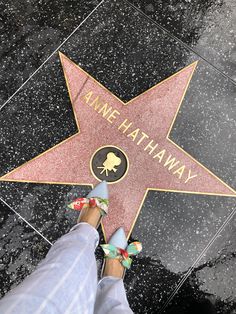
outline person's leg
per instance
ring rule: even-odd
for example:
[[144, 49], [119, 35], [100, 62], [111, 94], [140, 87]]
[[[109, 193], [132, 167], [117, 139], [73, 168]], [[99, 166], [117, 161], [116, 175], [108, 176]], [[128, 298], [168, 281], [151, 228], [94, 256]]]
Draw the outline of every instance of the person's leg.
[[[94, 252], [99, 240], [98, 232], [95, 227], [100, 219], [100, 210], [97, 206], [92, 208], [88, 207], [82, 210], [78, 224], [72, 228], [70, 232], [59, 239], [50, 249], [46, 257], [38, 266], [36, 270], [17, 287], [5, 296], [0, 302], [0, 313], [34, 314], [38, 313], [93, 313], [97, 287], [97, 267]], [[90, 191], [89, 197], [95, 197]], [[96, 191], [96, 187], [92, 192]]]
[[94, 311], [95, 314], [129, 314], [133, 313], [128, 303], [124, 286], [123, 279], [125, 273], [125, 269], [130, 267], [132, 261], [131, 260], [130, 256], [138, 254], [142, 248], [141, 243], [137, 242], [132, 243], [128, 246], [125, 234], [123, 228], [119, 228], [110, 239], [109, 244], [102, 245], [103, 251], [104, 249], [106, 259], [105, 262], [102, 275], [103, 277], [98, 284], [98, 287]]
[[70, 232], [59, 239], [50, 249], [46, 257], [38, 266], [36, 270], [17, 287], [13, 290], [0, 301], [0, 313], [20, 313], [24, 314], [33, 313], [93, 313], [93, 307], [96, 294], [97, 284], [97, 270], [94, 252], [99, 240], [97, 231], [93, 227], [86, 223], [80, 223]]
[[124, 286], [123, 279], [112, 276], [106, 276], [101, 279], [98, 284], [96, 300], [94, 310], [94, 314], [132, 314], [133, 312], [130, 307], [128, 303]]

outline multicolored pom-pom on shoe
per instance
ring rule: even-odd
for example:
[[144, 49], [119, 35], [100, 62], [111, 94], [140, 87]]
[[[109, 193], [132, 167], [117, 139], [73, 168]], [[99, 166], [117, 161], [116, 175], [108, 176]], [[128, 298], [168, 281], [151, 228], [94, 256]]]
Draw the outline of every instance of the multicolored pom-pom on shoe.
[[[106, 276], [111, 275], [118, 277], [124, 277], [125, 269], [130, 269], [132, 261], [131, 257], [141, 252], [142, 248], [142, 244], [137, 241], [133, 242], [128, 245], [126, 238], [125, 233], [123, 228], [119, 228], [113, 235], [110, 240], [108, 244], [101, 245], [102, 248], [105, 254], [105, 260], [104, 271]], [[119, 265], [123, 265], [123, 272], [120, 271], [122, 270]], [[119, 264], [117, 262], [115, 261], [119, 261]]]

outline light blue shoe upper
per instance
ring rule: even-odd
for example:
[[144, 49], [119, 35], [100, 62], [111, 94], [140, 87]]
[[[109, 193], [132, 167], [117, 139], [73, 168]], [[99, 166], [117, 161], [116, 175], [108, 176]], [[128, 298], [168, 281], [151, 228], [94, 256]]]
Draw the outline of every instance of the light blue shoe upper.
[[[116, 231], [112, 236], [109, 242], [109, 244], [111, 244], [122, 249], [126, 249], [127, 245], [128, 245], [127, 242], [125, 233], [123, 228], [121, 226], [120, 228], [116, 230]], [[97, 185], [87, 196], [87, 198], [95, 197], [99, 197], [104, 199], [108, 199], [108, 191], [107, 182], [105, 181], [103, 181]]]
[[87, 198], [95, 197], [99, 197], [104, 199], [108, 199], [108, 191], [107, 182], [105, 181], [103, 181], [97, 185], [96, 186], [93, 190], [91, 190], [87, 196]]
[[122, 249], [126, 249], [127, 245], [128, 245], [125, 233], [123, 228], [121, 226], [120, 228], [116, 230], [116, 231], [112, 236], [110, 239], [109, 244], [111, 244], [117, 247]]

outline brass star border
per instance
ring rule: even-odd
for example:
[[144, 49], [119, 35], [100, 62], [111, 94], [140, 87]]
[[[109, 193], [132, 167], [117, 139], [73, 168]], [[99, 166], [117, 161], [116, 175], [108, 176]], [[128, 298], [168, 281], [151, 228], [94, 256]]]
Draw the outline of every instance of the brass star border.
[[[232, 191], [233, 194], [226, 194], [205, 192], [201, 192], [178, 190], [165, 189], [153, 188], [147, 188], [145, 192], [144, 196], [138, 209], [137, 214], [132, 225], [129, 233], [127, 239], [129, 238], [135, 225], [148, 192], [151, 191], [169, 192], [182, 193], [193, 194], [206, 195], [210, 195], [230, 197], [236, 197], [236, 191], [228, 185], [211, 171], [202, 164], [169, 138], [170, 133], [172, 129], [179, 112], [182, 103], [194, 72], [199, 61], [196, 61], [165, 79], [159, 82], [150, 88], [143, 92], [126, 102], [123, 101], [88, 73], [60, 52], [59, 51], [59, 55], [63, 70], [64, 76], [72, 107], [74, 117], [77, 127], [77, 132], [62, 141], [19, 166], [7, 173], [0, 177], [0, 182], [17, 182], [28, 183], [49, 184], [70, 185], [85, 186], [89, 186], [93, 189], [93, 184], [89, 183], [66, 182], [44, 181], [17, 180], [15, 179], [5, 179], [6, 176], [14, 172], [24, 166], [28, 163], [38, 158], [46, 153], [76, 136], [80, 133], [80, 128], [79, 123], [76, 116], [68, 81], [65, 72], [62, 61], [62, 57], [67, 58], [71, 62], [78, 68], [107, 92], [110, 94], [125, 106], [127, 106], [135, 99], [143, 95], [164, 82], [170, 80], [181, 72], [185, 70], [189, 67], [194, 66], [194, 69], [188, 80], [188, 82], [182, 96], [167, 134], [166, 140], [170, 142], [174, 145], [196, 163], [222, 183], [225, 186]], [[105, 240], [106, 240], [106, 236], [104, 228], [102, 223], [102, 229]]]

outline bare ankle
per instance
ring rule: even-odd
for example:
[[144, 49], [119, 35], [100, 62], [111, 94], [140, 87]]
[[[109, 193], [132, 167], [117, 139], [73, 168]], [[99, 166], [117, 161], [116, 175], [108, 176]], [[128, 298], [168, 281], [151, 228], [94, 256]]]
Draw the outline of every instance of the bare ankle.
[[125, 269], [123, 265], [122, 265], [118, 259], [111, 259], [107, 258], [105, 261], [105, 263], [103, 273], [103, 277], [110, 276], [116, 277], [119, 278], [123, 278]]
[[79, 217], [78, 222], [85, 222], [89, 224], [95, 228], [97, 228], [101, 219], [101, 215], [100, 210], [98, 207], [87, 207], [89, 208], [84, 208], [81, 212], [81, 213]]

